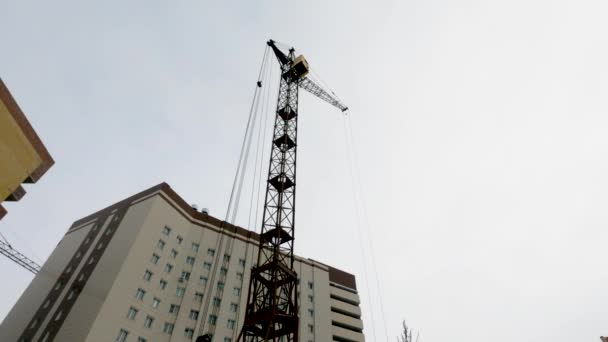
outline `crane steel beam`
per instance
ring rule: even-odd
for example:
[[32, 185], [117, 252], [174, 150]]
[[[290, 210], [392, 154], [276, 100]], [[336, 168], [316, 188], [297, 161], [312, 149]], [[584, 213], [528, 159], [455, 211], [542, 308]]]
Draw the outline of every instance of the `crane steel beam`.
[[40, 270], [41, 266], [16, 250], [14, 249], [8, 244], [0, 240], [0, 253], [4, 255], [16, 263], [20, 266], [33, 273], [33, 274], [37, 274]]
[[300, 82], [300, 87], [321, 99], [338, 108], [343, 112], [349, 109], [335, 97], [330, 94], [321, 87], [314, 82], [309, 78], [303, 78]]

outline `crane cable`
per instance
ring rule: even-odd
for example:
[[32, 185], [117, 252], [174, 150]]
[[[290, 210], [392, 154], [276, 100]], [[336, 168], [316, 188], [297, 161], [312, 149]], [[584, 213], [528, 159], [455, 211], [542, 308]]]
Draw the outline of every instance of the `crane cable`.
[[[365, 280], [368, 291], [368, 298], [370, 305], [373, 303], [371, 295], [371, 288], [368, 281], [367, 272], [366, 255], [363, 240], [367, 240], [369, 250], [372, 272], [374, 276], [378, 294], [382, 325], [384, 329], [385, 336], [388, 342], [389, 338], [387, 333], [386, 318], [382, 296], [381, 294], [379, 278], [376, 265], [375, 256], [366, 205], [365, 198], [361, 181], [359, 164], [353, 132], [352, 124], [349, 116], [345, 116], [344, 125], [347, 155], [353, 190], [353, 197], [357, 220], [357, 230], [359, 237], [363, 262], [363, 268], [365, 275]], [[373, 308], [370, 308], [370, 314], [372, 321], [372, 331], [375, 341], [377, 341]], [[362, 225], [367, 233], [367, 239], [364, 239]]]
[[[255, 151], [254, 174], [252, 180], [247, 227], [249, 230], [256, 231], [259, 208], [260, 196], [262, 183], [265, 179], [262, 175], [263, 156], [265, 151], [266, 131], [269, 113], [268, 108], [270, 100], [270, 88], [272, 77], [272, 68], [267, 68], [268, 72], [265, 75], [262, 82], [265, 86], [262, 92], [262, 102], [260, 114], [264, 118], [258, 120], [259, 125], [257, 129], [257, 142], [255, 145]], [[236, 339], [240, 332], [241, 328], [237, 326], [237, 329], [234, 329], [232, 338]], [[250, 248], [250, 244], [246, 243], [244, 255], [246, 260]], [[235, 320], [238, 324], [240, 316], [240, 310], [237, 309]], [[254, 249], [251, 247], [251, 260], [253, 260], [253, 256]], [[241, 287], [243, 290], [244, 277], [241, 280]], [[255, 211], [255, 216], [252, 215]]]
[[[223, 288], [215, 287], [215, 279], [220, 259], [223, 255], [223, 263], [222, 268], [224, 268], [229, 261], [233, 238], [231, 235], [227, 237], [225, 253], [221, 253], [225, 238], [224, 229], [225, 222], [230, 223], [234, 223], [238, 210], [239, 203], [244, 177], [246, 173], [247, 163], [251, 142], [252, 132], [256, 122], [259, 105], [260, 91], [262, 87], [263, 75], [265, 75], [266, 67], [269, 57], [269, 47], [266, 46], [257, 80], [244, 136], [234, 179], [224, 221], [221, 225], [219, 235], [215, 245], [215, 256], [212, 270], [209, 273], [211, 276], [207, 284], [211, 292], [215, 288], [218, 295], [213, 297], [223, 298]], [[210, 301], [212, 297], [209, 292], [205, 299], [201, 305], [202, 311], [201, 319], [199, 323], [199, 334], [203, 334], [206, 320], [209, 310]], [[210, 328], [204, 333], [215, 333], [216, 322], [209, 322]], [[219, 311], [219, 306], [214, 305], [212, 312]], [[220, 274], [220, 281], [225, 280], [225, 274]], [[200, 239], [202, 240], [202, 234]]]

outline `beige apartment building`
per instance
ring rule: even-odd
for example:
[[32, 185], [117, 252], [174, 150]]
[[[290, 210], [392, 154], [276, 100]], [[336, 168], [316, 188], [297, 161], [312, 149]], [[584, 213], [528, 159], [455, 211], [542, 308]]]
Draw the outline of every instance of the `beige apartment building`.
[[[193, 341], [199, 334], [212, 333], [214, 342], [235, 342], [243, 322], [247, 298], [250, 270], [257, 257], [258, 234], [227, 223], [192, 208], [166, 184], [162, 183], [75, 222], [69, 229], [52, 254], [0, 326], [0, 341], [77, 341], [98, 342], [105, 341], [134, 342]], [[331, 341], [364, 342], [359, 298], [354, 276], [314, 260], [297, 257], [296, 268], [299, 278], [300, 341]]]

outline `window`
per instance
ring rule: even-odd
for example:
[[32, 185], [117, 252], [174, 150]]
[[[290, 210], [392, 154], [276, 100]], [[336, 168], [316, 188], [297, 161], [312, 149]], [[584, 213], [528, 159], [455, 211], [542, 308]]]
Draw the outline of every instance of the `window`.
[[206, 286], [208, 279], [207, 277], [201, 276], [200, 276], [199, 280], [201, 285], [204, 286]]
[[214, 325], [216, 324], [217, 316], [213, 315], [210, 315], [208, 321], [209, 324]]
[[238, 308], [238, 304], [234, 303], [231, 303], [230, 306], [230, 311], [233, 312], [237, 312]]
[[197, 320], [198, 319], [199, 311], [193, 310], [191, 310], [190, 313], [189, 318], [195, 320]]
[[132, 307], [128, 310], [127, 317], [128, 319], [133, 320], [135, 319], [138, 312], [138, 310]]
[[47, 309], [50, 304], [50, 300], [48, 300], [44, 303], [43, 308]]
[[111, 234], [113, 231], [113, 229], [109, 227], [107, 228], [106, 229], [105, 234], [106, 236]]
[[79, 259], [82, 255], [83, 254], [79, 251], [78, 251], [75, 256], [76, 259]]
[[234, 287], [233, 290], [233, 294], [236, 296], [240, 296], [241, 289], [238, 287]]
[[152, 324], [153, 324], [154, 318], [150, 316], [146, 316], [146, 318], [144, 322], [144, 327], [147, 328], [151, 328]]
[[169, 311], [169, 313], [176, 314], [179, 312], [180, 306], [175, 304], [171, 304]]
[[83, 273], [81, 273], [77, 280], [80, 282], [83, 282], [85, 278], [85, 274]]
[[170, 253], [170, 255], [172, 258], [176, 258], [178, 254], [178, 252], [174, 249], [172, 249]]
[[309, 280], [308, 284], [308, 288], [312, 290], [314, 287], [314, 286], [313, 282], [310, 282]]
[[179, 287], [177, 287], [176, 290], [176, 296], [179, 297], [183, 297], [183, 296], [185, 292], [185, 288]]
[[227, 327], [232, 330], [234, 330], [235, 324], [235, 320], [229, 319], [228, 319], [227, 323]]
[[174, 324], [166, 322], [163, 327], [163, 332], [166, 333], [171, 334], [173, 332]]
[[140, 288], [138, 288], [136, 292], [136, 296], [135, 297], [139, 300], [143, 300], [143, 299], [145, 295], [146, 291]]
[[204, 262], [203, 267], [206, 270], [210, 270], [211, 268], [211, 263], [209, 262]]
[[232, 338], [228, 337], [225, 337], [224, 340], [224, 342], [232, 342]]
[[193, 252], [198, 252], [199, 248], [199, 244], [195, 243], [192, 243], [191, 248]]
[[60, 279], [59, 281], [57, 281], [56, 285], [54, 289], [54, 290], [58, 290], [61, 289], [62, 285], [63, 287], [63, 283]]
[[172, 270], [173, 266], [170, 264], [166, 264], [165, 268], [165, 272], [168, 273], [170, 273]]
[[314, 333], [314, 326], [312, 324], [308, 324], [308, 329], [310, 333]]
[[159, 283], [159, 287], [162, 289], [165, 289], [167, 285], [167, 281], [163, 279], [161, 279]]
[[212, 256], [214, 256], [215, 252], [215, 249], [209, 248], [207, 252], [207, 255]]
[[184, 336], [188, 338], [192, 338], [194, 333], [194, 330], [191, 328], [185, 328], [184, 332]]
[[159, 260], [160, 256], [156, 254], [153, 254], [150, 261], [154, 264], [157, 264]]
[[191, 273], [186, 271], [182, 271], [180, 278], [180, 281], [189, 280], [190, 276]]
[[147, 340], [146, 339], [142, 337], [138, 337], [138, 340], [136, 341], [141, 342], [147, 342]]
[[224, 262], [229, 262], [230, 260], [230, 255], [228, 254], [224, 254], [224, 258], [223, 256]]
[[202, 302], [203, 298], [203, 293], [197, 292], [196, 291], [194, 298], [195, 301], [198, 302]]
[[314, 299], [313, 295], [308, 295], [308, 298], [309, 302], [313, 302], [314, 300]]
[[217, 297], [214, 297], [213, 300], [213, 305], [216, 306], [220, 306], [221, 302], [221, 299]]
[[186, 258], [186, 263], [190, 265], [194, 265], [195, 259], [194, 257], [188, 256]]
[[239, 265], [244, 267], [246, 263], [245, 259], [240, 258], [239, 261]]
[[218, 281], [217, 286], [218, 289], [223, 290], [224, 288], [224, 282]]
[[143, 279], [147, 281], [150, 281], [151, 277], [152, 277], [153, 273], [148, 270], [147, 269], [144, 273]]
[[309, 316], [312, 317], [314, 316], [314, 310], [312, 309], [308, 309]]
[[163, 240], [159, 240], [157, 244], [157, 248], [161, 250], [163, 250], [165, 246], [165, 242]]
[[74, 289], [70, 289], [70, 291], [69, 291], [67, 296], [67, 300], [70, 300], [75, 296], [76, 292]]
[[56, 315], [54, 319], [55, 321], [59, 321], [63, 315], [63, 312], [61, 311], [59, 311]]
[[164, 227], [162, 231], [163, 234], [167, 236], [169, 236], [171, 231], [171, 228], [167, 226], [164, 226]]
[[159, 308], [160, 302], [160, 300], [159, 299], [155, 297], [153, 300], [152, 307], [155, 308]]
[[183, 239], [179, 234], [176, 238], [179, 245], [180, 243], [180, 246], [183, 241]]
[[228, 271], [228, 269], [224, 267], [221, 267], [220, 272], [221, 275], [226, 275]]
[[96, 249], [99, 250], [101, 250], [102, 249], [104, 245], [103, 242], [99, 242]]
[[123, 329], [120, 329], [119, 333], [116, 339], [114, 340], [117, 342], [125, 342], [129, 333], [129, 332]]
[[237, 280], [242, 281], [243, 279], [243, 273], [239, 272], [236, 273]]

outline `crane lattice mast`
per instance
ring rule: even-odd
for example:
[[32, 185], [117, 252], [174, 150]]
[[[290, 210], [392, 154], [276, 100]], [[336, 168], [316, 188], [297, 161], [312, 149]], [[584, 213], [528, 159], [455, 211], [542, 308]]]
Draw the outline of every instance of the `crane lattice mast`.
[[297, 132], [298, 110], [298, 92], [300, 87], [343, 111], [348, 109], [337, 98], [307, 77], [309, 70], [308, 61], [302, 56], [296, 57], [293, 47], [286, 54], [278, 48], [272, 39], [266, 43], [271, 47], [280, 65], [281, 73], [272, 144], [270, 162], [257, 261], [251, 271], [251, 275], [244, 324], [238, 341], [254, 342], [265, 341], [298, 342], [299, 327], [297, 292], [297, 283], [298, 277], [294, 269], [295, 207]]

